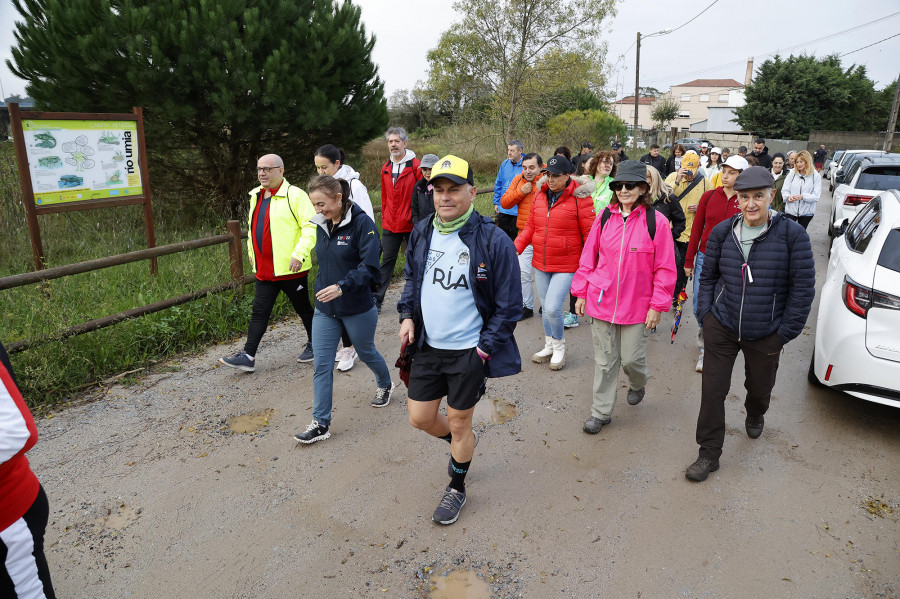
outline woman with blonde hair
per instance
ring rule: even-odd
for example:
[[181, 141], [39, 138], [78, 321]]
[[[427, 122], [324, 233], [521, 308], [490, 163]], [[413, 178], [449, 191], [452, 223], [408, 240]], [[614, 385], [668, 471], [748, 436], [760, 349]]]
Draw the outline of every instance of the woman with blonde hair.
[[686, 220], [683, 209], [675, 197], [673, 190], [664, 180], [659, 172], [655, 167], [647, 166], [647, 175], [646, 180], [650, 187], [650, 195], [655, 209], [666, 217], [670, 224], [673, 237], [673, 242], [679, 238], [686, 226]]
[[821, 191], [821, 175], [815, 170], [812, 156], [809, 151], [804, 150], [796, 154], [794, 168], [786, 175], [781, 194], [785, 203], [784, 213], [786, 217], [797, 222], [806, 229], [814, 215]]

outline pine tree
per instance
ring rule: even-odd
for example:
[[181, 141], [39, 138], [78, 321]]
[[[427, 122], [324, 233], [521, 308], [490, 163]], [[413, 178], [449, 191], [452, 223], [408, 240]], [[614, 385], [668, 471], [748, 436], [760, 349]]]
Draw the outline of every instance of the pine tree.
[[347, 0], [339, 4], [326, 0], [67, 0], [12, 0], [19, 14], [9, 69], [28, 82], [27, 90], [40, 108], [61, 111], [130, 112], [132, 106], [143, 106], [148, 146], [157, 173], [181, 173], [207, 195], [214, 194], [234, 217], [246, 202], [246, 192], [255, 180], [255, 160], [262, 154], [273, 152], [285, 158], [287, 178], [307, 171], [315, 148], [329, 142], [351, 151], [384, 130], [388, 118], [383, 86], [371, 57], [374, 40], [360, 23], [360, 9]]

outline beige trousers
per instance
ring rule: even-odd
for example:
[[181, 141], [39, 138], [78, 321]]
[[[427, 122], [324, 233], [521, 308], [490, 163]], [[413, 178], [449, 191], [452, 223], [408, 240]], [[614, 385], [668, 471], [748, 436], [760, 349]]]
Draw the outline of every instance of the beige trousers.
[[628, 325], [617, 325], [593, 318], [592, 329], [595, 363], [593, 388], [592, 415], [608, 423], [617, 398], [618, 374], [620, 364], [628, 379], [630, 389], [638, 390], [644, 387], [649, 375], [646, 357], [646, 348], [650, 333], [643, 323]]

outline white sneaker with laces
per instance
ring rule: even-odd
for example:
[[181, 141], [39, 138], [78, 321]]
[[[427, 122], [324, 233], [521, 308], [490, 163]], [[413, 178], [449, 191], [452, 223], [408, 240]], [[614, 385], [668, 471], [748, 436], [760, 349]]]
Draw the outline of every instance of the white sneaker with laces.
[[350, 370], [354, 365], [358, 358], [358, 355], [354, 347], [349, 347], [342, 350], [342, 354], [337, 367], [337, 370], [342, 372]]

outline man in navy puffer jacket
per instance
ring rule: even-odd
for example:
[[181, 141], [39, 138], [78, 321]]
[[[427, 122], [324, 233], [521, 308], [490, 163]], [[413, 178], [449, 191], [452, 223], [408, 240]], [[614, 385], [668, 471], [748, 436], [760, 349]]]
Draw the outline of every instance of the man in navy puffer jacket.
[[809, 236], [801, 226], [769, 208], [775, 192], [773, 176], [764, 167], [752, 167], [743, 171], [735, 183], [741, 214], [717, 225], [710, 234], [698, 295], [697, 319], [703, 324], [706, 352], [703, 373], [701, 403], [696, 434], [700, 457], [685, 471], [688, 479], [702, 481], [718, 468], [725, 435], [725, 400], [730, 388], [734, 363], [739, 351], [743, 352], [745, 361], [746, 413], [745, 428], [749, 437], [754, 439], [761, 436], [783, 346], [801, 333], [807, 319], [815, 293], [815, 267]]

